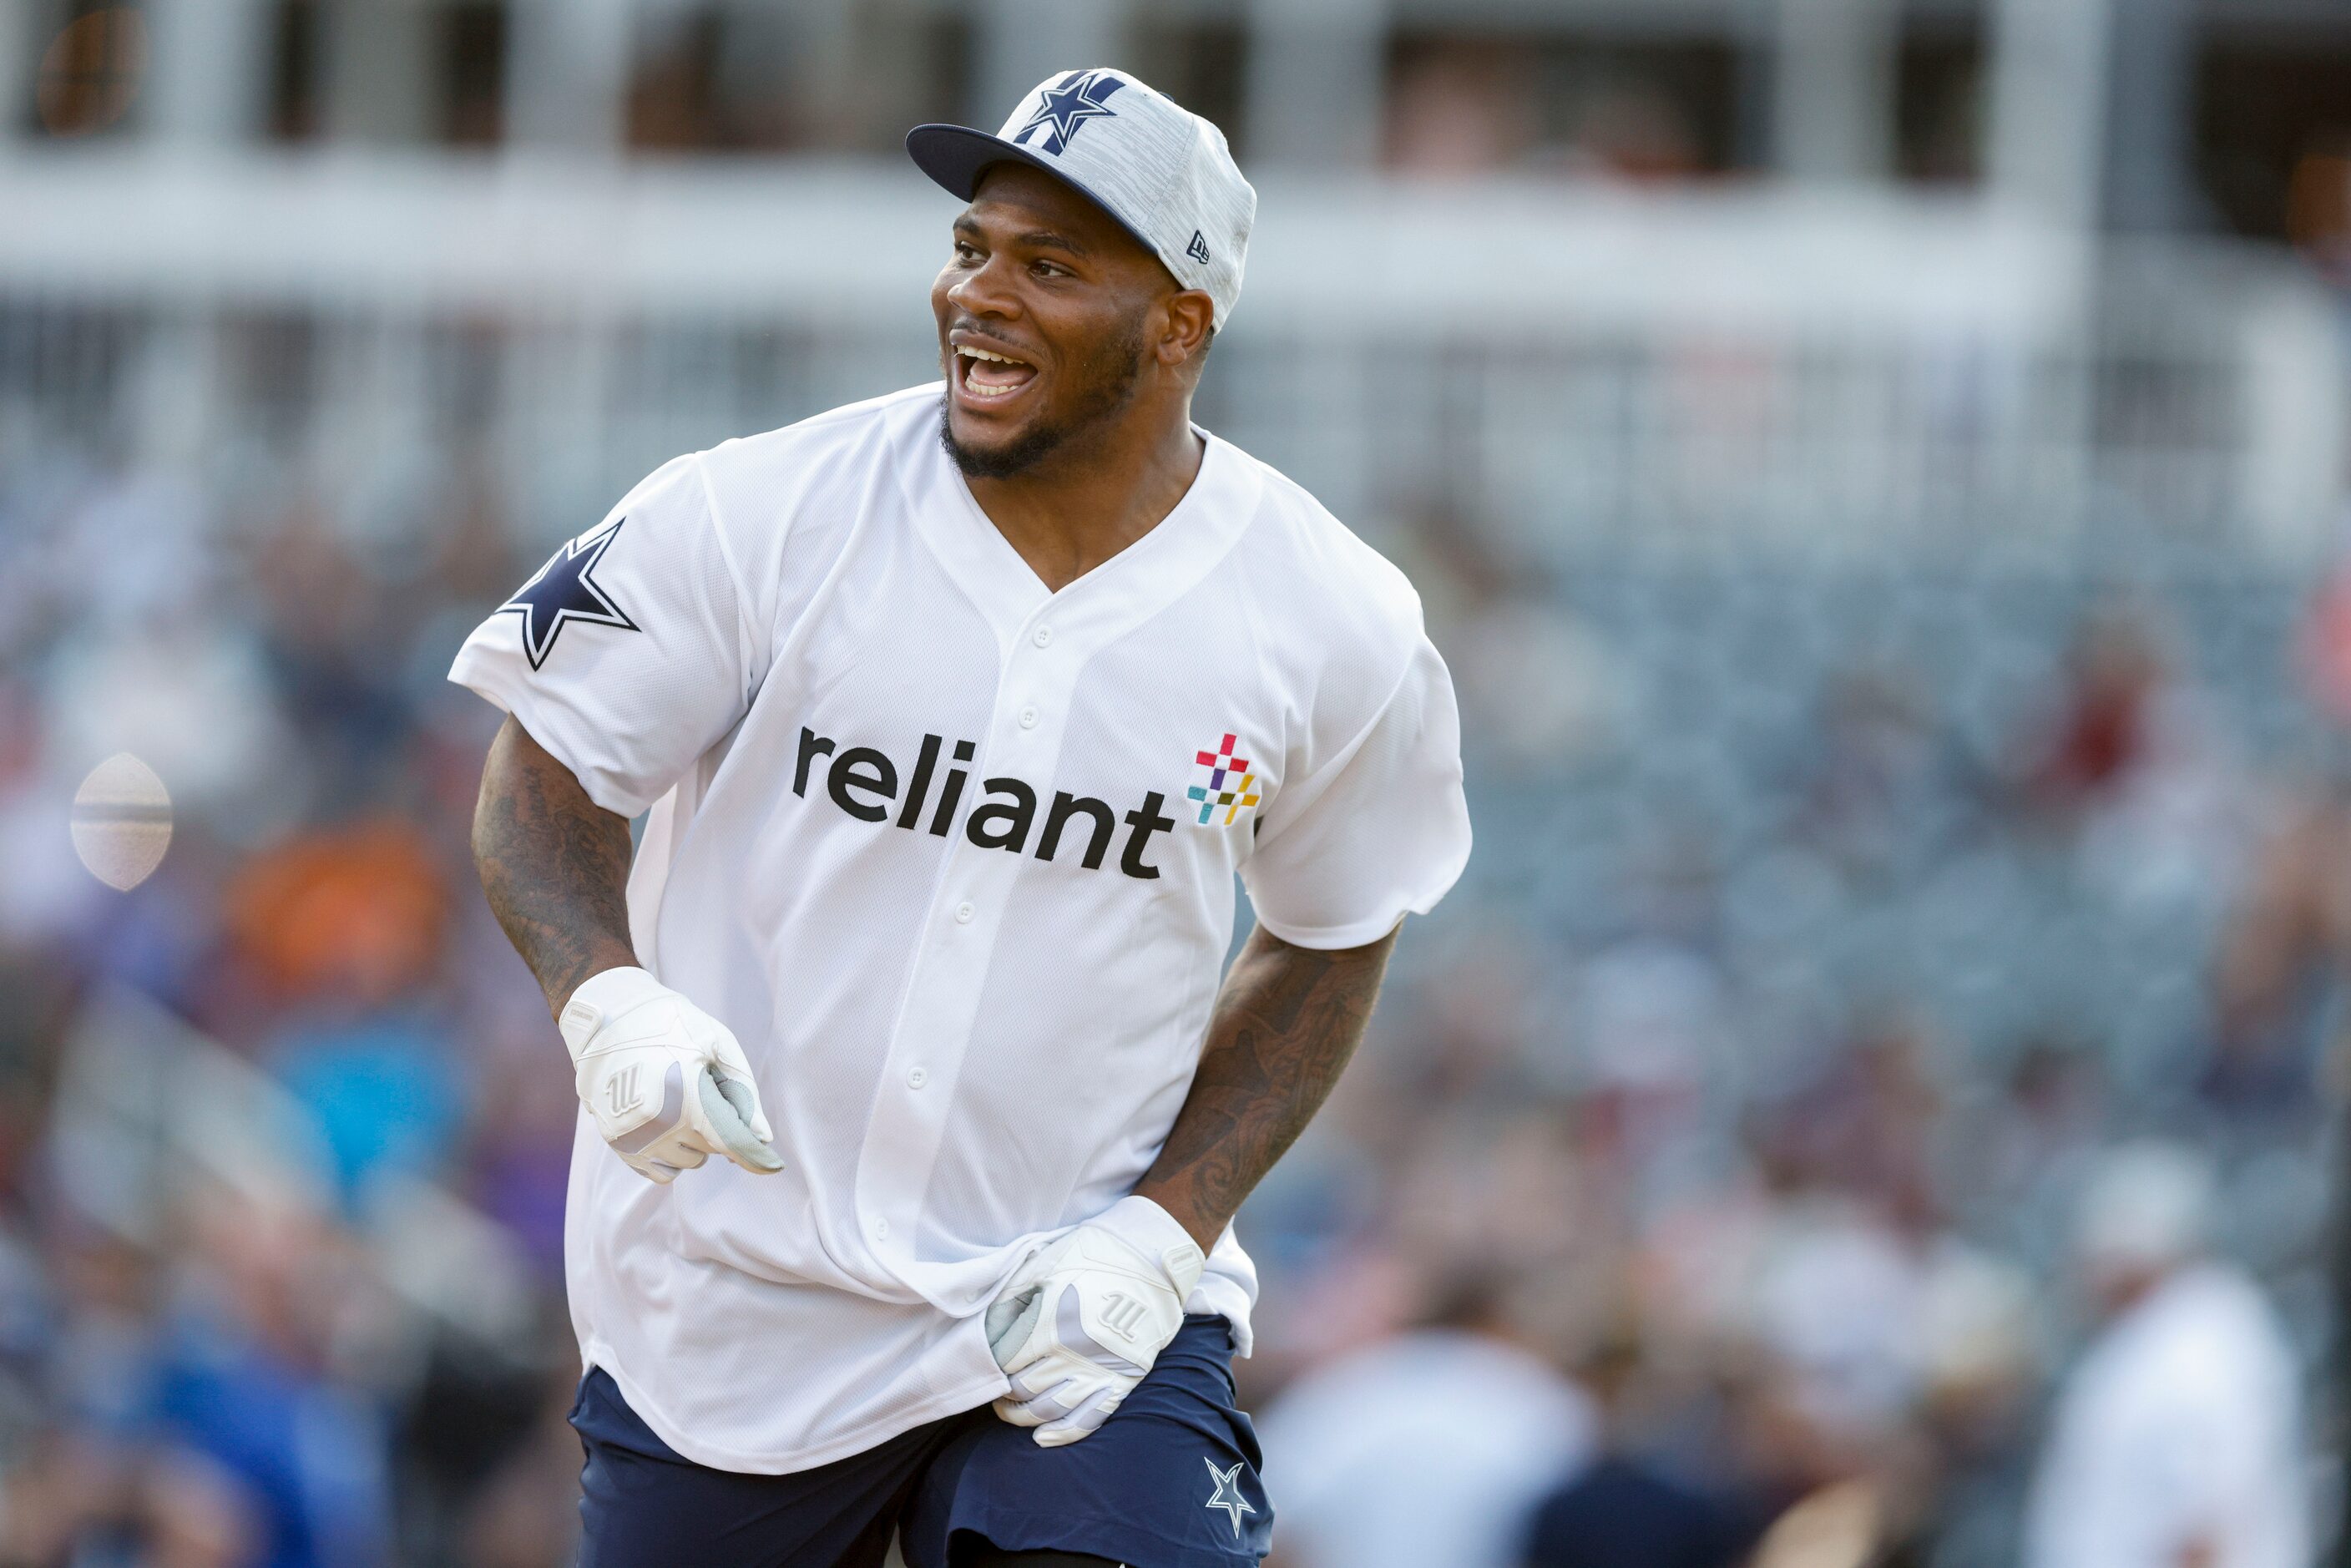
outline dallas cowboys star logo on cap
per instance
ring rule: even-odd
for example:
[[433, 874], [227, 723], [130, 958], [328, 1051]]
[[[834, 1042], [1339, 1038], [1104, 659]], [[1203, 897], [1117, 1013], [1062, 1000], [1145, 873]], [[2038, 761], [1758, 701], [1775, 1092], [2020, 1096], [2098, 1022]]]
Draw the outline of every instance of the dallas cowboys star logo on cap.
[[1244, 1464], [1238, 1460], [1229, 1469], [1220, 1470], [1210, 1458], [1204, 1456], [1204, 1462], [1214, 1480], [1215, 1490], [1206, 1505], [1209, 1509], [1228, 1511], [1237, 1541], [1241, 1535], [1240, 1516], [1245, 1513], [1255, 1515], [1258, 1511], [1240, 1491], [1237, 1478]]
[[1044, 91], [1040, 106], [1010, 140], [1023, 145], [1040, 127], [1051, 127], [1040, 144], [1042, 152], [1059, 156], [1085, 120], [1095, 117], [1116, 118], [1105, 101], [1124, 85], [1123, 79], [1102, 70], [1071, 73]]
[[501, 608], [499, 612], [516, 612], [523, 616], [523, 645], [534, 672], [543, 665], [564, 625], [574, 621], [632, 631], [641, 630], [593, 579], [591, 573], [625, 521], [625, 517], [600, 533], [567, 544]]

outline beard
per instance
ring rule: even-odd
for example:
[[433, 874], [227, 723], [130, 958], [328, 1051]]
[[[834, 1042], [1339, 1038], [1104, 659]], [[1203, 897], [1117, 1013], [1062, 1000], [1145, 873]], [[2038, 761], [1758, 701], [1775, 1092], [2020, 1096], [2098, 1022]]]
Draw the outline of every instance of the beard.
[[942, 396], [939, 433], [942, 444], [966, 479], [1000, 480], [1029, 473], [1075, 443], [1082, 449], [1085, 439], [1116, 418], [1132, 400], [1139, 379], [1144, 347], [1140, 313], [1124, 331], [1101, 346], [1078, 367], [1078, 376], [1067, 402], [1078, 412], [1067, 418], [1044, 417], [1000, 447], [980, 450], [957, 442], [951, 424], [951, 390]]

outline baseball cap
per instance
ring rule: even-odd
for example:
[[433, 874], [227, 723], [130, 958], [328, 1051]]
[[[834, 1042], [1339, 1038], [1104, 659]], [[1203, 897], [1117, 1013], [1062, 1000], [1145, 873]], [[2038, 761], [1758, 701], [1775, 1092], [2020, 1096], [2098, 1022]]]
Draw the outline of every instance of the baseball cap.
[[914, 162], [941, 186], [967, 202], [987, 165], [1010, 160], [1056, 175], [1093, 201], [1156, 256], [1185, 288], [1205, 290], [1212, 298], [1215, 326], [1223, 326], [1238, 299], [1256, 205], [1256, 193], [1238, 169], [1221, 131], [1124, 71], [1096, 67], [1057, 74], [1029, 91], [995, 135], [967, 127], [934, 123], [916, 126], [905, 140]]

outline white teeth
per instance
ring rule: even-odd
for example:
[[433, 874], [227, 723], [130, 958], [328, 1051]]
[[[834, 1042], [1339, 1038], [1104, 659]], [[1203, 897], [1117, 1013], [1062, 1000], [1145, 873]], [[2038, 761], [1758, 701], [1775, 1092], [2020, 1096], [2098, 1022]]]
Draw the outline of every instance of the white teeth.
[[[1006, 385], [990, 386], [974, 381], [967, 375], [961, 383], [967, 395], [985, 400], [1006, 397], [1019, 391], [1027, 384], [1026, 381]], [[986, 361], [1029, 368], [1026, 362], [987, 350], [969, 346], [958, 345], [956, 352], [970, 361]]]

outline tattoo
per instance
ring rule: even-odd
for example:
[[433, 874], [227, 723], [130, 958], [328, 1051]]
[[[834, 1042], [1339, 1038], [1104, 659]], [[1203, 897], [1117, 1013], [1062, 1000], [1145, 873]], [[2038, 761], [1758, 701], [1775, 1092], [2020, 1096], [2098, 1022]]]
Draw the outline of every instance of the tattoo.
[[1254, 1186], [1293, 1143], [1322, 1103], [1358, 1044], [1373, 1010], [1396, 932], [1365, 946], [1336, 951], [1304, 949], [1283, 942], [1260, 928], [1252, 934], [1228, 977], [1217, 1001], [1196, 1077], [1165, 1145], [1137, 1190], [1162, 1205], [1207, 1249]]
[[558, 1014], [579, 984], [601, 970], [636, 963], [629, 933], [625, 890], [632, 855], [628, 821], [595, 805], [569, 769], [541, 748], [510, 716], [489, 749], [473, 828], [472, 851], [493, 914], [543, 988], [551, 1012]]

